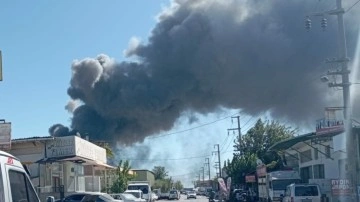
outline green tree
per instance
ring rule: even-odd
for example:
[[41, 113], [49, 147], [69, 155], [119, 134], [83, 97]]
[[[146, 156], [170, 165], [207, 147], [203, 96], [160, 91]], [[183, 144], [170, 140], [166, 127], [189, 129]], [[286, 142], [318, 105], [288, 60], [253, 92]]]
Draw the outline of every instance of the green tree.
[[281, 160], [280, 155], [274, 152], [269, 152], [269, 148], [276, 143], [285, 139], [293, 137], [296, 131], [290, 127], [283, 125], [276, 121], [269, 121], [263, 122], [260, 118], [256, 123], [254, 127], [250, 129], [247, 133], [240, 138], [239, 137], [235, 143], [235, 147], [239, 152], [235, 154], [235, 156], [248, 155], [255, 154], [258, 159], [262, 160], [265, 164], [269, 164], [273, 165], [273, 168], [278, 168], [282, 164]]
[[246, 173], [247, 174], [256, 171], [256, 159], [259, 159], [266, 164], [269, 170], [274, 170], [282, 167], [283, 165], [281, 157], [278, 153], [269, 151], [269, 148], [276, 143], [285, 139], [293, 137], [296, 131], [290, 127], [283, 125], [276, 121], [267, 121], [263, 122], [260, 118], [252, 128], [248, 130], [246, 134], [242, 136], [237, 138], [234, 146], [237, 151], [234, 156], [231, 162], [228, 162], [226, 168], [228, 173], [232, 178], [234, 183], [244, 183]]
[[173, 182], [171, 178], [166, 178], [168, 179], [161, 179], [155, 180], [155, 182], [153, 186], [153, 189], [161, 189], [161, 192], [167, 192], [172, 188]]
[[123, 163], [123, 161], [120, 161], [115, 171], [114, 176], [116, 178], [112, 185], [110, 189], [112, 193], [120, 193], [124, 192], [127, 188], [128, 182], [129, 181], [134, 177], [133, 175], [129, 174], [129, 172], [131, 169], [129, 161], [128, 160]]
[[155, 166], [152, 171], [153, 171], [155, 178], [155, 180], [161, 180], [165, 179], [168, 175], [168, 171], [166, 171], [165, 167], [161, 166]]
[[174, 183], [174, 187], [176, 190], [180, 190], [183, 189], [183, 185], [182, 185], [181, 181], [177, 180], [179, 181], [177, 181]]

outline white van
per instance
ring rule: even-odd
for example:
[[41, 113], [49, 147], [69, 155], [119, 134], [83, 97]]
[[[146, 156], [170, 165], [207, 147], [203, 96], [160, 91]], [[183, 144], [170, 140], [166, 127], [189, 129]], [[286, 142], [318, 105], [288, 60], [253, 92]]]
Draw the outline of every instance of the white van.
[[319, 185], [315, 184], [291, 184], [287, 186], [287, 187], [284, 198], [283, 197], [283, 202], [321, 202], [321, 195]]
[[20, 161], [15, 157], [10, 154], [6, 153], [7, 152], [0, 151], [0, 201], [3, 202], [19, 201], [34, 202], [40, 202], [39, 198], [30, 180], [26, 171]]

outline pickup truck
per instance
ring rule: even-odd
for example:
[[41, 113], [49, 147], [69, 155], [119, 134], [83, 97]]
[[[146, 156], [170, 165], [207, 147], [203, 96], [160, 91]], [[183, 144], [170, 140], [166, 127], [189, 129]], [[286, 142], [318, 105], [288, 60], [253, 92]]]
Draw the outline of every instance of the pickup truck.
[[40, 202], [40, 200], [23, 165], [21, 163], [19, 159], [10, 154], [0, 150], [0, 201], [3, 202], [17, 201], [36, 202]]

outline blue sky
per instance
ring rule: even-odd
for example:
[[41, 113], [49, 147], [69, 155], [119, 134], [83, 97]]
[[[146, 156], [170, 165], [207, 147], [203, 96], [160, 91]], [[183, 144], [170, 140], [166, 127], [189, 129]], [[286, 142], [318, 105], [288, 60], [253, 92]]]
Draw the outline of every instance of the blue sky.
[[[25, 1], [16, 0], [1, 2], [0, 11], [0, 47], [3, 57], [3, 80], [0, 84], [0, 118], [12, 123], [12, 138], [20, 138], [38, 136], [47, 136], [49, 127], [58, 122], [69, 127], [71, 115], [64, 109], [69, 99], [67, 91], [71, 77], [71, 65], [74, 60], [89, 57], [94, 58], [99, 54], [104, 53], [119, 61], [125, 60], [123, 52], [127, 47], [131, 37], [136, 36], [145, 42], [156, 23], [156, 17], [162, 9], [170, 4], [169, 0], [110, 0], [106, 1], [84, 0], [61, 0]], [[222, 161], [232, 157], [231, 149], [234, 135], [227, 135], [227, 129], [236, 127], [229, 117], [221, 121], [183, 133], [168, 136], [161, 138], [147, 139], [143, 145], [151, 146], [150, 159], [161, 158], [180, 158], [198, 156], [205, 154], [211, 155], [214, 150], [213, 144], [220, 144], [222, 155]], [[141, 168], [151, 169], [155, 165], [166, 166], [170, 171], [170, 175], [183, 179], [186, 177], [186, 184], [189, 185], [203, 165], [204, 158], [176, 161], [154, 162], [144, 162]], [[183, 130], [226, 117], [237, 112], [237, 110], [225, 110], [221, 113], [214, 113], [206, 115], [198, 115], [199, 121], [189, 126], [186, 118], [178, 120], [174, 129], [168, 133]], [[257, 118], [248, 116], [242, 114], [241, 119], [243, 129], [242, 134], [254, 124]], [[210, 156], [212, 165], [215, 160], [215, 156]], [[215, 169], [212, 169], [212, 177], [215, 173]], [[127, 157], [131, 158], [132, 150]], [[300, 130], [300, 135], [304, 132]]]
[[81, 0], [77, 1], [66, 0], [62, 1], [6, 1], [1, 3], [0, 12], [1, 35], [0, 40], [0, 48], [3, 54], [3, 80], [0, 84], [1, 101], [0, 110], [1, 117], [12, 123], [12, 138], [19, 138], [33, 136], [43, 136], [48, 135], [48, 128], [55, 123], [70, 124], [69, 120], [71, 116], [64, 108], [69, 99], [67, 92], [71, 75], [71, 64], [74, 59], [82, 59], [86, 57], [94, 57], [101, 53], [105, 53], [118, 60], [123, 60], [123, 51], [127, 46], [130, 38], [135, 35], [145, 40], [156, 21], [156, 15], [161, 11], [162, 7], [169, 4], [169, 0], [147, 1], [134, 0], [130, 1], [91, 1]]
[[[163, 7], [169, 5], [169, 0], [145, 1], [136, 0], [126, 1], [106, 1], [108, 2], [81, 0], [64, 0], [60, 1], [10, 1], [2, 2], [0, 8], [0, 19], [1, 29], [0, 46], [3, 56], [3, 80], [0, 84], [0, 117], [12, 123], [12, 139], [48, 135], [48, 128], [55, 123], [59, 123], [69, 126], [71, 115], [64, 108], [69, 100], [67, 90], [71, 76], [71, 64], [73, 60], [96, 56], [101, 53], [105, 53], [119, 61], [124, 60], [123, 50], [127, 48], [130, 38], [134, 36], [146, 40], [155, 24], [157, 15]], [[159, 153], [166, 158], [179, 158], [209, 154], [214, 150], [213, 144], [219, 143], [223, 153], [223, 159], [231, 157], [231, 143], [233, 136], [227, 137], [226, 128], [233, 127], [230, 119], [226, 119], [210, 126], [180, 134], [164, 137], [160, 141], [156, 139], [148, 140], [146, 144], [153, 145], [151, 158], [157, 158]], [[151, 169], [155, 165], [166, 165], [174, 179], [183, 179], [188, 187], [202, 165], [203, 159], [191, 159], [172, 162], [145, 162], [141, 168]], [[214, 114], [201, 118], [195, 125], [212, 121], [235, 112], [231, 111], [223, 114]], [[180, 120], [174, 131], [194, 127], [194, 125], [188, 125]], [[200, 147], [194, 148], [199, 140], [203, 143]], [[210, 156], [213, 164], [217, 156]], [[183, 169], [178, 169], [179, 165], [188, 165]], [[212, 168], [212, 177], [216, 169]], [[187, 144], [195, 139], [195, 143]], [[165, 147], [163, 142], [169, 143]], [[181, 144], [175, 144], [180, 140]], [[246, 116], [245, 121], [250, 119]]]

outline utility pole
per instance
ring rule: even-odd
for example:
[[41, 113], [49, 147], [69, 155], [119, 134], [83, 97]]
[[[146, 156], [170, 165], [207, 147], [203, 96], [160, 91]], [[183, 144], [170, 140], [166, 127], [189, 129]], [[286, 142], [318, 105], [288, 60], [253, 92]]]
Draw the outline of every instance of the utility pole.
[[218, 162], [215, 163], [218, 163], [219, 169], [219, 176], [220, 178], [222, 176], [221, 169], [220, 153], [219, 144], [215, 144], [214, 147], [215, 148], [217, 148], [217, 150], [212, 152], [212, 154], [214, 154], [218, 156]]
[[[359, 201], [359, 196], [357, 193], [358, 182], [359, 182], [357, 171], [358, 163], [358, 153], [359, 149], [357, 144], [358, 140], [356, 133], [352, 129], [352, 112], [350, 100], [350, 87], [351, 83], [349, 79], [350, 70], [348, 68], [348, 62], [350, 61], [347, 55], [346, 39], [344, 22], [343, 15], [345, 14], [345, 10], [342, 6], [342, 0], [336, 0], [336, 5], [337, 7], [333, 10], [312, 14], [312, 16], [321, 16], [322, 20], [321, 25], [324, 30], [327, 25], [327, 21], [324, 15], [336, 15], [338, 23], [338, 50], [339, 48], [338, 55], [339, 54], [338, 58], [332, 59], [326, 59], [326, 63], [333, 63], [337, 64], [340, 68], [336, 70], [328, 71], [327, 75], [336, 76], [341, 76], [341, 83], [331, 82], [327, 83], [329, 87], [338, 87], [342, 88], [343, 92], [343, 106], [344, 124], [346, 137], [347, 167], [347, 178], [352, 181], [353, 190], [356, 201]], [[307, 16], [306, 22], [305, 26], [308, 31], [311, 27], [311, 21], [309, 16]], [[330, 80], [325, 76], [320, 79], [326, 82]]]
[[208, 176], [209, 182], [211, 178], [210, 175], [210, 158], [205, 158], [205, 165], [207, 165], [208, 169]]
[[235, 117], [231, 117], [232, 122], [234, 120], [232, 119], [237, 119], [237, 127], [235, 128], [226, 129], [228, 130], [228, 134], [229, 136], [229, 132], [232, 131], [237, 131], [238, 133], [239, 138], [241, 141], [241, 134], [242, 136], [241, 132], [240, 121], [240, 116], [233, 116]]
[[201, 167], [202, 176], [202, 180], [204, 183], [204, 179], [205, 171], [204, 167]]

